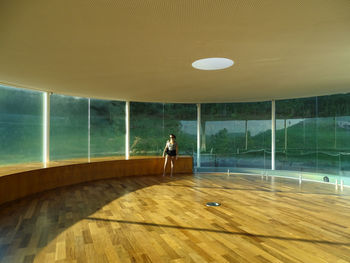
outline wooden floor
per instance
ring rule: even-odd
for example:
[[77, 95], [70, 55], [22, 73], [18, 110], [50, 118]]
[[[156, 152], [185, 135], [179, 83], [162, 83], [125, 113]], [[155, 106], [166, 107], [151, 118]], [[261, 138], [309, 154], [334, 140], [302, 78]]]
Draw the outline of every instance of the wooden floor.
[[[151, 176], [123, 178], [99, 181], [61, 188], [7, 204], [0, 207], [0, 262], [177, 262], [350, 262], [350, 191], [346, 187], [344, 191], [336, 190], [334, 185], [304, 182], [300, 186], [297, 180], [264, 178], [257, 176], [203, 174], [193, 176], [189, 175], [172, 178]], [[210, 201], [221, 202], [221, 207], [206, 207], [205, 204]]]

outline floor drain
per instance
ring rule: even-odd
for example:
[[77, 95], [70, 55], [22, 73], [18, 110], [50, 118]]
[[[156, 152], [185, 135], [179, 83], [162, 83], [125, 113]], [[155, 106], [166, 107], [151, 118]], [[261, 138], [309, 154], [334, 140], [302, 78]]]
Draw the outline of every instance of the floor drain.
[[215, 202], [209, 202], [205, 205], [209, 207], [210, 206], [219, 206], [222, 204]]

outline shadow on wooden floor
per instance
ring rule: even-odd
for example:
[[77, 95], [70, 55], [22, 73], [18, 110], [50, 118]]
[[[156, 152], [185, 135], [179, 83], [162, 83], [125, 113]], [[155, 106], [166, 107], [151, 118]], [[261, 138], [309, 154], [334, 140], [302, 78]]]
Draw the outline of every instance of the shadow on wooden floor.
[[143, 188], [171, 181], [176, 181], [178, 177], [144, 176], [128, 177], [95, 181], [55, 189], [36, 194], [28, 197], [5, 204], [0, 206], [0, 262], [5, 259], [15, 255], [19, 249], [25, 254], [23, 262], [33, 262], [36, 255], [56, 237], [65, 230], [74, 224], [90, 216], [107, 204], [127, 194]]

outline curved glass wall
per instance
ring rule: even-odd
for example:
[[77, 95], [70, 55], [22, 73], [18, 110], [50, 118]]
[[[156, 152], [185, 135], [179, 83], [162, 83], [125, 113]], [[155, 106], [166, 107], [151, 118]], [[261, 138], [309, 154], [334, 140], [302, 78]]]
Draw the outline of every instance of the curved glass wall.
[[50, 160], [77, 159], [84, 159], [88, 160], [88, 99], [84, 98], [59, 95], [53, 94], [50, 99]]
[[343, 94], [339, 95], [335, 95], [322, 97], [318, 97], [317, 105], [318, 115], [317, 145], [318, 147], [318, 170], [336, 173], [339, 169], [339, 174], [342, 176], [349, 176], [350, 166], [350, 94]]
[[194, 155], [196, 148], [197, 129], [196, 124], [197, 112], [196, 105], [192, 104], [173, 104], [151, 103], [146, 103], [132, 102], [130, 105], [130, 156], [141, 155], [162, 155], [166, 142], [169, 138], [169, 134], [175, 134], [177, 139], [180, 154]]
[[[180, 154], [193, 156], [196, 167], [236, 171], [266, 171], [271, 168], [271, 101], [251, 103], [206, 103], [200, 105], [201, 111], [200, 133], [197, 135], [197, 105], [193, 104], [130, 102], [130, 156], [148, 155], [161, 156], [169, 133], [176, 134], [179, 146]], [[342, 180], [350, 186], [350, 94], [335, 95], [296, 99], [280, 100], [276, 101], [276, 172], [272, 173], [296, 176], [302, 173], [305, 177], [318, 180], [325, 175], [333, 176], [331, 182]], [[125, 156], [126, 122], [125, 102], [81, 98], [54, 94], [50, 96], [50, 160], [61, 160], [78, 159], [87, 162], [90, 157]], [[43, 121], [43, 92], [38, 92], [0, 86], [0, 165], [43, 161], [44, 126]], [[197, 166], [197, 137], [200, 136], [200, 162]]]
[[161, 155], [162, 149], [164, 142], [164, 104], [158, 103], [147, 103], [131, 102], [130, 105], [130, 156], [143, 155]]
[[111, 101], [91, 99], [90, 102], [90, 157], [117, 156], [125, 156], [125, 102], [115, 101]]
[[0, 165], [19, 163], [38, 162], [42, 162], [43, 148], [42, 138], [43, 136], [43, 96], [41, 92], [25, 90], [0, 86]]
[[276, 101], [276, 169], [281, 170], [292, 170], [317, 171], [317, 114], [316, 105], [317, 97], [312, 98]]
[[197, 132], [197, 108], [195, 104], [164, 104], [164, 135], [165, 137], [163, 141], [162, 150], [163, 151], [165, 146], [165, 142], [169, 139], [169, 134], [175, 134], [179, 149], [179, 153], [182, 155], [189, 155], [193, 156], [196, 154]]
[[276, 168], [281, 170], [298, 171], [327, 174], [339, 175], [339, 181], [349, 176], [350, 162], [350, 94], [335, 95], [317, 97], [302, 99], [295, 99], [276, 101]]
[[240, 168], [260, 168], [264, 169], [271, 168], [271, 102], [260, 102], [258, 103], [228, 103], [206, 104], [201, 104], [201, 167], [217, 167]]

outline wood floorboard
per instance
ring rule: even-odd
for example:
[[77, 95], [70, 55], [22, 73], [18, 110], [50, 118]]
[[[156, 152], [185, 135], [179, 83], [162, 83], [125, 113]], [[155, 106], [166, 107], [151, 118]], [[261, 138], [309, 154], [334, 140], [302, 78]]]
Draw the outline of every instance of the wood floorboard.
[[[297, 180], [282, 178], [269, 178], [245, 175], [199, 174], [177, 176], [173, 178], [156, 176], [128, 177], [97, 181], [55, 189], [0, 206], [0, 263], [8, 263], [51, 262], [56, 263], [67, 262], [213, 262], [350, 262], [350, 191], [347, 187], [342, 191], [329, 184], [304, 182], [300, 186]], [[211, 201], [222, 203], [220, 207], [206, 207], [205, 204]]]

